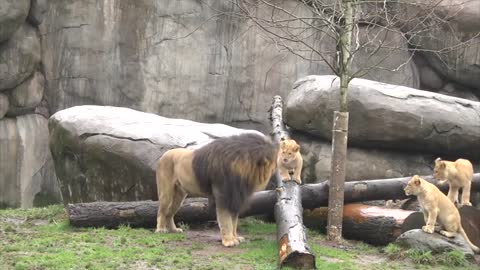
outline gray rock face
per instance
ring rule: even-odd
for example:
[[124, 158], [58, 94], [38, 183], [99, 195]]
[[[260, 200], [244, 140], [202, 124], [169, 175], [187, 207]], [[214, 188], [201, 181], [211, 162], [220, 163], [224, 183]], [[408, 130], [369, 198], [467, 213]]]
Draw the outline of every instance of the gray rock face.
[[31, 75], [40, 62], [40, 41], [34, 28], [27, 24], [23, 24], [15, 33], [12, 38], [5, 42], [0, 44], [0, 90], [10, 89], [18, 85]]
[[9, 101], [7, 96], [3, 94], [0, 93], [0, 119], [2, 119], [6, 114], [9, 109]]
[[33, 76], [24, 82], [13, 89], [10, 93], [10, 108], [8, 114], [12, 116], [22, 114], [26, 112], [31, 111], [41, 102], [43, 96], [45, 83], [44, 77], [41, 72], [35, 72]]
[[402, 234], [397, 238], [396, 242], [400, 245], [425, 251], [432, 251], [432, 253], [441, 253], [450, 251], [457, 250], [463, 253], [466, 257], [473, 258], [474, 254], [472, 250], [468, 245], [462, 236], [457, 235], [456, 237], [452, 238], [448, 238], [443, 236], [438, 233], [431, 234], [423, 232], [421, 229], [414, 229], [406, 232]]
[[[280, 48], [263, 34], [249, 20], [219, 15], [218, 11], [237, 12], [235, 5], [228, 1], [208, 1], [210, 7], [202, 1], [190, 0], [179, 2], [166, 0], [124, 1], [116, 2], [100, 1], [70, 1], [51, 1], [48, 15], [40, 26], [44, 51], [43, 60], [48, 87], [47, 91], [51, 113], [76, 105], [97, 104], [128, 107], [166, 116], [208, 122], [234, 123], [246, 121], [268, 123], [266, 113], [274, 93], [286, 95], [297, 78], [309, 74], [332, 74], [324, 64], [312, 64], [297, 57]], [[311, 14], [311, 10], [301, 8], [295, 0], [282, 1], [283, 6], [304, 14]], [[265, 11], [269, 16], [273, 13]]]
[[[385, 30], [385, 28], [368, 26], [370, 27], [359, 26], [359, 44], [364, 44], [361, 50], [355, 54], [354, 60], [352, 66], [352, 73], [359, 72], [366, 73], [362, 78], [376, 81], [415, 88], [419, 88], [420, 82], [417, 69], [408, 51], [408, 46], [407, 41], [398, 29]], [[383, 48], [378, 48], [380, 43]], [[377, 52], [372, 55], [373, 51]], [[390, 48], [397, 48], [393, 50]]]
[[248, 132], [259, 132], [251, 130], [243, 130], [220, 124], [207, 124], [178, 119], [171, 119], [126, 108], [102, 106], [76, 106], [56, 113], [49, 119], [50, 146], [65, 203], [86, 202], [103, 200], [110, 201], [125, 201], [150, 199], [155, 200], [157, 196], [155, 173], [157, 161], [164, 152], [172, 148], [183, 147], [193, 148], [204, 144], [215, 138]]
[[15, 32], [24, 22], [27, 15], [29, 11], [30, 4], [30, 0], [0, 0], [0, 43], [10, 38]]
[[29, 13], [27, 18], [30, 23], [35, 26], [41, 24], [48, 10], [48, 0], [31, 0], [31, 5]]
[[[385, 148], [420, 151], [438, 154], [447, 154], [468, 157], [479, 158], [480, 154], [477, 150], [480, 145], [480, 103], [399, 86], [389, 85], [361, 79], [355, 79], [350, 83], [349, 92], [349, 144], [367, 147], [376, 149]], [[296, 129], [307, 132], [325, 139], [331, 140], [331, 134], [333, 111], [339, 109], [339, 79], [334, 76], [308, 76], [296, 82], [286, 101], [285, 112], [285, 120], [288, 125]]]
[[46, 203], [56, 203], [60, 202], [60, 193], [55, 174], [52, 160], [48, 145], [48, 135], [47, 120], [41, 116], [32, 114], [13, 118], [5, 118], [0, 121], [0, 205], [12, 207], [31, 207], [35, 205], [42, 205]]
[[[350, 146], [347, 150], [347, 168], [346, 181], [351, 181], [405, 177], [416, 174], [423, 175], [428, 175], [432, 173], [432, 165], [435, 157], [430, 155], [423, 155], [411, 153], [405, 153], [394, 151], [364, 149]], [[304, 161], [304, 165], [302, 171], [302, 178], [303, 182], [310, 183], [330, 179], [331, 167], [331, 156], [332, 152], [331, 143], [301, 135], [293, 134], [292, 137], [300, 142], [302, 156]]]

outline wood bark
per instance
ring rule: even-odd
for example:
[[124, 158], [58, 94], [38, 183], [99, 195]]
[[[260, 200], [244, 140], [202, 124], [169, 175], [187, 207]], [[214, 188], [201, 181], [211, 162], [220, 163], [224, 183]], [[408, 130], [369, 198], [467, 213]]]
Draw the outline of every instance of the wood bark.
[[[311, 252], [310, 248], [307, 243], [307, 238], [304, 227], [302, 215], [303, 211], [300, 187], [295, 181], [295, 179], [280, 179], [278, 173], [276, 174], [277, 184], [277, 196], [274, 208], [274, 215], [277, 226], [277, 239], [279, 251], [279, 267], [292, 267], [295, 269], [315, 269], [315, 257]], [[270, 112], [271, 114], [270, 118], [272, 125], [272, 136], [275, 141], [279, 142], [283, 139], [290, 139], [289, 134], [283, 122], [282, 98], [275, 95]]]
[[[140, 227], [155, 228], [158, 205], [158, 201], [137, 201], [135, 202], [100, 202], [67, 204], [66, 209], [71, 225], [77, 227], [100, 227], [115, 228], [121, 225], [130, 225], [134, 227]], [[406, 199], [403, 188], [411, 177], [345, 182], [345, 203], [349, 203], [376, 200]], [[175, 217], [176, 221], [188, 223], [210, 221], [215, 220], [215, 214], [213, 210], [209, 209], [208, 200], [204, 198], [187, 198]], [[316, 184], [307, 184], [299, 186], [301, 195], [303, 209], [314, 209], [328, 204], [328, 181]], [[269, 214], [273, 214], [274, 206], [277, 200], [277, 191], [273, 190], [255, 192], [248, 206], [242, 213], [241, 217]], [[476, 173], [472, 182], [472, 191], [480, 192], [480, 173]], [[445, 194], [448, 190], [448, 185], [441, 185], [440, 188]], [[432, 181], [432, 177], [425, 176], [424, 179]]]

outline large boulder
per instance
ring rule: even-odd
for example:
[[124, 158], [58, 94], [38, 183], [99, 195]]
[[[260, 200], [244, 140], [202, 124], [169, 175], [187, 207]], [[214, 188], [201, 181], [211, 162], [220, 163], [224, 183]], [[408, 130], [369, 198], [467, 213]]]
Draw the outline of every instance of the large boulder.
[[45, 82], [44, 77], [41, 72], [36, 71], [38, 72], [34, 72], [33, 76], [28, 79], [10, 91], [9, 97], [10, 105], [8, 115], [14, 116], [17, 115], [32, 111], [39, 105], [43, 97]]
[[0, 43], [10, 38], [20, 26], [24, 23], [26, 18], [29, 11], [30, 4], [30, 0], [0, 0]]
[[[187, 0], [179, 2], [167, 0], [146, 0], [113, 2], [105, 1], [50, 1], [48, 14], [40, 27], [43, 45], [43, 61], [48, 88], [47, 93], [51, 113], [74, 105], [95, 104], [128, 107], [156, 113], [168, 117], [174, 117], [206, 122], [237, 123], [260, 123], [268, 127], [266, 113], [274, 93], [287, 94], [290, 90], [291, 83], [299, 77], [311, 74], [333, 74], [323, 62], [313, 63], [291, 54], [277, 43], [265, 37], [264, 33], [252, 22], [240, 16], [227, 16], [239, 13], [238, 6], [229, 1], [207, 1]], [[282, 7], [302, 16], [311, 17], [313, 11], [294, 0], [278, 1]], [[281, 20], [284, 13], [279, 9], [274, 10], [264, 4], [256, 13]], [[312, 29], [307, 32], [313, 40], [318, 33]], [[332, 42], [328, 43], [334, 51], [336, 45]]]
[[39, 115], [33, 114], [11, 118], [5, 118], [0, 121], [0, 206], [17, 207], [24, 207], [41, 206], [51, 203], [57, 203], [61, 201], [61, 196], [54, 170], [52, 158], [49, 149], [47, 119]]
[[[362, 79], [353, 79], [349, 85], [348, 98], [348, 108], [350, 113], [349, 126], [349, 144], [375, 149], [384, 148], [419, 151], [440, 155], [448, 155], [457, 157], [476, 158], [480, 157], [480, 103], [400, 86], [390, 85]], [[333, 111], [339, 109], [339, 79], [334, 76], [308, 76], [297, 81], [287, 99], [284, 114], [286, 123], [293, 128], [318, 136], [325, 139], [331, 140]]]
[[208, 124], [178, 119], [167, 118], [126, 108], [103, 106], [77, 106], [54, 113], [49, 120], [50, 140], [50, 146], [61, 187], [64, 203], [88, 202], [102, 200], [108, 201], [155, 200], [157, 196], [155, 173], [157, 162], [164, 152], [172, 148], [183, 147], [193, 148], [201, 146], [215, 138], [248, 132], [261, 133], [251, 130], [243, 130], [220, 124]]
[[437, 233], [430, 234], [424, 232], [420, 229], [414, 229], [403, 233], [396, 239], [396, 243], [400, 245], [408, 248], [415, 249], [423, 251], [430, 251], [435, 254], [436, 253], [442, 253], [455, 250], [460, 252], [464, 254], [467, 258], [473, 258], [474, 253], [470, 247], [466, 242], [462, 236], [458, 235], [453, 238], [448, 238]]
[[7, 96], [1, 93], [0, 94], [0, 119], [2, 119], [6, 114], [9, 109], [9, 100]]
[[26, 79], [31, 76], [35, 69], [40, 63], [41, 54], [40, 41], [35, 29], [27, 23], [25, 23], [16, 31], [12, 38], [5, 42], [0, 44], [0, 91], [13, 88], [21, 83]]
[[[408, 153], [397, 151], [366, 149], [355, 147], [349, 147], [347, 151], [346, 176], [346, 181], [352, 181], [406, 177], [416, 174], [423, 175], [431, 175], [433, 163], [435, 157], [431, 155], [424, 155], [416, 153]], [[300, 143], [303, 160], [302, 178], [303, 182], [309, 183], [320, 182], [331, 178], [331, 160], [332, 150], [331, 143], [307, 136], [293, 133], [292, 137]]]

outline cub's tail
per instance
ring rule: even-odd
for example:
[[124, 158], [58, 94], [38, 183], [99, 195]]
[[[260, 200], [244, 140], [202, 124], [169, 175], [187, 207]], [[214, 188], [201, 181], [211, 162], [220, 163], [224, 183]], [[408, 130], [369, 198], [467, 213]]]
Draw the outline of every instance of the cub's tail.
[[473, 244], [469, 239], [467, 235], [463, 229], [464, 228], [460, 227], [459, 231], [461, 235], [462, 235], [474, 252], [478, 254], [479, 252], [480, 254], [480, 248]]

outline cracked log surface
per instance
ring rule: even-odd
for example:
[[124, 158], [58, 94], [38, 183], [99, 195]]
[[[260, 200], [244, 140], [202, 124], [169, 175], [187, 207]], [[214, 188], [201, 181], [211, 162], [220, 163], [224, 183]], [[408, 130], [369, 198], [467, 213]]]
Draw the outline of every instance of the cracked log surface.
[[126, 108], [105, 106], [77, 106], [55, 113], [49, 120], [50, 148], [61, 187], [64, 203], [73, 203], [99, 201], [120, 201], [157, 200], [155, 177], [155, 171], [158, 158], [166, 151], [172, 148], [181, 147], [195, 148], [209, 142], [215, 138], [248, 132], [259, 133], [256, 131], [239, 129], [220, 124], [208, 124], [178, 119], [167, 118]]
[[[128, 224], [133, 227], [142, 227], [153, 228], [156, 223], [156, 217], [158, 206], [158, 201], [136, 201], [134, 202], [97, 202], [68, 204], [66, 208], [71, 225], [78, 227], [100, 227], [115, 228], [119, 226]], [[403, 189], [410, 177], [398, 178], [373, 180], [346, 182], [345, 187], [345, 203], [350, 203], [374, 200], [406, 199]], [[204, 198], [187, 198], [175, 218], [177, 222], [202, 222], [215, 220], [215, 214], [208, 211], [208, 200]], [[328, 181], [317, 184], [309, 184], [298, 186], [301, 194], [303, 209], [314, 209], [328, 204]], [[273, 190], [255, 192], [248, 207], [242, 212], [242, 217], [266, 214], [273, 214], [274, 206], [277, 201], [277, 191]], [[480, 191], [480, 173], [476, 173], [472, 185], [472, 191]], [[449, 185], [438, 186], [446, 194]], [[432, 177], [424, 176], [426, 180], [432, 181]]]
[[[349, 86], [349, 110], [350, 114], [349, 137], [349, 145], [377, 149], [395, 149], [431, 153], [442, 157], [455, 159], [459, 157], [474, 159], [480, 159], [480, 102], [476, 102], [406, 87], [386, 84], [363, 79], [353, 79]], [[288, 126], [331, 141], [332, 114], [334, 110], [338, 110], [339, 90], [339, 79], [335, 76], [326, 75], [324, 76], [308, 76], [298, 80], [286, 100], [285, 109], [285, 121]]]
[[[275, 177], [277, 181], [277, 196], [274, 208], [274, 215], [277, 226], [277, 239], [279, 251], [279, 267], [292, 267], [296, 269], [315, 269], [315, 257], [312, 253], [308, 244], [302, 216], [303, 211], [302, 202], [302, 196], [300, 186], [292, 179], [280, 179], [278, 172]], [[274, 141], [279, 142], [283, 139], [290, 139], [289, 133], [284, 125], [282, 116], [283, 108], [282, 98], [278, 95], [274, 97], [272, 105], [270, 109], [270, 118], [272, 125], [272, 133]]]

